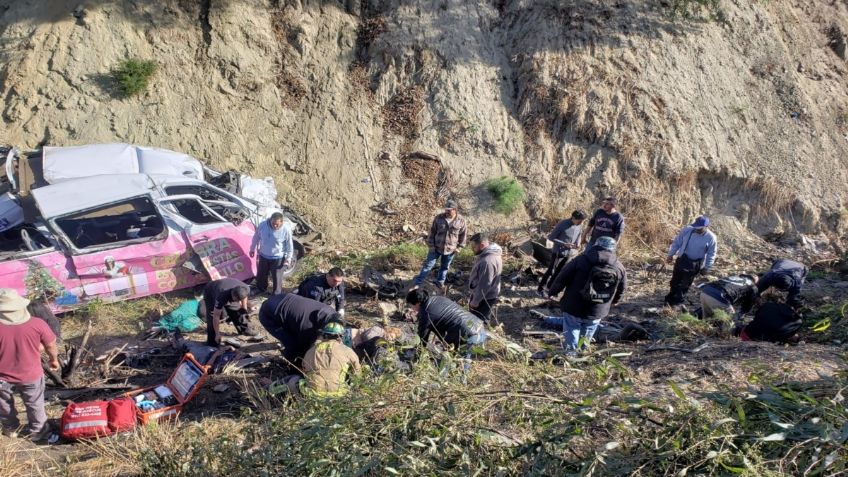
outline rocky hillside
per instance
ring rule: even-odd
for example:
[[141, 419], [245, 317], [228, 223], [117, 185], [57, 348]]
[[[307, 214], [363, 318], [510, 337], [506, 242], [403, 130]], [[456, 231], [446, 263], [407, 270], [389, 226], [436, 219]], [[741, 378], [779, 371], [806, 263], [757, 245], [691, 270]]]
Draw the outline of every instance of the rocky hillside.
[[[645, 242], [663, 242], [669, 230], [702, 211], [713, 215], [722, 231], [750, 231], [769, 238], [797, 238], [799, 233], [838, 237], [848, 228], [848, 104], [844, 31], [848, 31], [848, 8], [845, 3], [819, 0], [721, 1], [714, 8], [677, 9], [688, 1], [590, 0], [478, 0], [474, 1], [324, 0], [0, 0], [0, 90], [3, 120], [0, 141], [26, 147], [121, 141], [171, 148], [195, 155], [216, 166], [276, 177], [282, 200], [304, 213], [333, 242], [351, 245], [375, 239], [414, 237], [443, 197], [457, 195], [475, 227], [509, 227], [579, 206], [589, 209], [601, 194], [617, 193]], [[527, 189], [526, 210], [507, 218], [491, 212], [483, 181], [502, 174], [518, 177]], [[121, 98], [109, 74], [126, 57], [153, 60], [160, 66], [151, 86], [138, 97]], [[414, 152], [436, 155], [441, 163], [424, 158]]]

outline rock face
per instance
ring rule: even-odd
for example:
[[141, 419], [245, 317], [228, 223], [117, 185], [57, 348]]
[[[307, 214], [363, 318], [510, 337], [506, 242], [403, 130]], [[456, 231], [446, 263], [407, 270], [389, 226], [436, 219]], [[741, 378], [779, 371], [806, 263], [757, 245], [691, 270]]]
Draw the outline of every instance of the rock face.
[[[576, 207], [591, 209], [603, 194], [617, 194], [640, 241], [661, 243], [676, 226], [700, 213], [711, 213], [719, 227], [773, 236], [818, 233], [843, 236], [848, 222], [848, 96], [843, 31], [848, 31], [848, 10], [843, 2], [813, 1], [721, 2], [721, 10], [697, 13], [695, 20], [674, 17], [657, 2], [629, 0], [366, 1], [296, 0], [174, 0], [123, 2], [104, 0], [0, 0], [0, 90], [3, 119], [0, 142], [29, 147], [120, 141], [169, 148], [192, 154], [219, 168], [239, 169], [255, 176], [275, 176], [282, 200], [306, 215], [330, 242], [353, 244], [366, 241], [408, 238], [425, 229], [439, 201], [448, 195], [458, 197], [474, 228], [516, 228], [530, 218], [557, 216]], [[119, 98], [109, 72], [123, 59], [133, 57], [157, 61], [159, 68], [150, 87], [138, 97]], [[483, 181], [501, 175], [515, 175], [527, 189], [526, 209], [508, 218], [493, 213]], [[440, 157], [442, 172], [413, 164], [416, 150]]]

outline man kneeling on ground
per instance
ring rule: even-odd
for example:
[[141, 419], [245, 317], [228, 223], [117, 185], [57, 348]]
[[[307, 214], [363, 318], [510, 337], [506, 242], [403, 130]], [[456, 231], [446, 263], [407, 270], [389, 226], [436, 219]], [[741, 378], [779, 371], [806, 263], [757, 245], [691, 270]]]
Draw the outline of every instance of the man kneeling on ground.
[[244, 335], [253, 340], [261, 339], [261, 334], [251, 324], [249, 317], [251, 309], [248, 304], [249, 288], [246, 284], [238, 280], [230, 278], [224, 278], [219, 280], [211, 281], [204, 287], [203, 300], [207, 325], [207, 346], [219, 346], [221, 342], [220, 324], [222, 316], [226, 313], [226, 321], [231, 322], [236, 328], [239, 334]]
[[737, 319], [743, 315], [751, 311], [755, 303], [757, 295], [756, 278], [751, 275], [744, 274], [736, 276], [725, 277], [701, 286], [700, 300], [703, 319], [711, 318], [717, 309], [725, 312], [732, 317], [738, 313]]
[[417, 314], [418, 327], [418, 334], [422, 346], [426, 346], [432, 333], [447, 345], [451, 345], [460, 352], [467, 353], [470, 346], [484, 344], [488, 337], [483, 322], [475, 315], [465, 310], [456, 303], [443, 296], [436, 296], [430, 297], [428, 292], [422, 289], [414, 289], [407, 294], [406, 301]]
[[616, 241], [610, 237], [603, 236], [596, 239], [593, 246], [585, 253], [570, 261], [555, 279], [550, 289], [550, 297], [554, 297], [564, 289], [565, 293], [560, 303], [564, 315], [563, 330], [565, 340], [564, 345], [567, 355], [575, 356], [581, 339], [583, 349], [588, 346], [602, 319], [608, 315], [611, 305], [618, 302], [626, 289], [626, 271], [616, 256]]

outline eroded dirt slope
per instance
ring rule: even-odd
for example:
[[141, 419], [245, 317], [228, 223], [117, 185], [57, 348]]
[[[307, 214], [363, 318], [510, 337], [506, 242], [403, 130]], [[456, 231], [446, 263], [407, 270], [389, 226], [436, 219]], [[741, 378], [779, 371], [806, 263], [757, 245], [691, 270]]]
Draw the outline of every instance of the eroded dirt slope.
[[[760, 235], [844, 234], [846, 223], [848, 101], [843, 30], [848, 32], [848, 12], [843, 2], [774, 0], [769, 2], [723, 1], [714, 21], [673, 19], [659, 3], [630, 0], [395, 1], [217, 0], [110, 1], [0, 0], [0, 93], [3, 97], [0, 142], [30, 147], [120, 141], [174, 148], [200, 157], [215, 166], [276, 177], [282, 199], [304, 213], [333, 242], [351, 245], [388, 235], [395, 241], [422, 232], [433, 208], [446, 194], [458, 195], [474, 227], [516, 227], [528, 219], [579, 206], [589, 208], [600, 194], [618, 193], [634, 223], [658, 222], [662, 229], [643, 238], [663, 242], [668, 231], [701, 211], [712, 214], [723, 231], [751, 230]], [[127, 56], [155, 60], [160, 68], [151, 87], [141, 97], [118, 98], [108, 72]], [[527, 209], [508, 219], [491, 212], [482, 181], [503, 174], [518, 176], [528, 191]], [[437, 155], [451, 174], [439, 179], [430, 167], [426, 176], [405, 155], [418, 150]], [[379, 204], [402, 215], [387, 217], [370, 209]]]

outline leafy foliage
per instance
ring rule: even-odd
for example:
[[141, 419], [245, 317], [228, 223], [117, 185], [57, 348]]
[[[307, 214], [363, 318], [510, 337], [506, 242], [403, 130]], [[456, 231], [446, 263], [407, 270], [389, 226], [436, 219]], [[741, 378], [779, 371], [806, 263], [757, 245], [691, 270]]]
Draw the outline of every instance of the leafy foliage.
[[134, 96], [142, 92], [147, 89], [150, 80], [158, 68], [157, 64], [153, 61], [137, 59], [127, 59], [120, 63], [113, 71], [113, 78], [123, 95], [127, 97]]
[[522, 187], [516, 179], [505, 176], [491, 179], [486, 182], [486, 188], [493, 196], [495, 201], [494, 208], [497, 212], [507, 215], [512, 214], [523, 202], [525, 198], [525, 193]]

